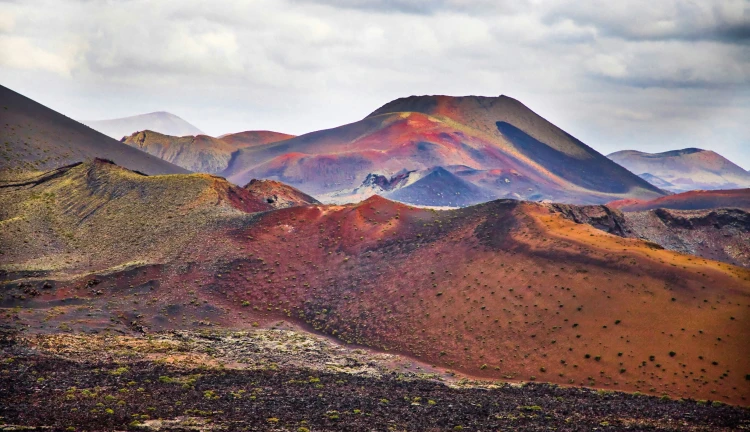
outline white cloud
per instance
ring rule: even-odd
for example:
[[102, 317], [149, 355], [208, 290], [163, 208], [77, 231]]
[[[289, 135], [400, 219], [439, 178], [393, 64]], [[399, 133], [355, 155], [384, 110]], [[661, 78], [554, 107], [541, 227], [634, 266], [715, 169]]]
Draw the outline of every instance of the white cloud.
[[298, 134], [357, 120], [393, 98], [414, 94], [509, 94], [594, 147], [609, 151], [615, 145], [643, 148], [666, 146], [701, 146], [695, 139], [712, 134], [714, 119], [722, 124], [722, 138], [729, 150], [748, 140], [745, 118], [750, 118], [750, 51], [746, 42], [747, 2], [740, 0], [606, 2], [559, 0], [536, 1], [450, 0], [427, 2], [400, 0], [233, 0], [209, 3], [190, 0], [137, 0], [118, 2], [31, 0], [3, 5], [0, 21], [0, 80], [5, 85], [29, 90], [28, 95], [66, 109], [65, 113], [78, 118], [114, 117], [166, 109], [195, 122], [202, 129], [215, 134], [246, 129], [272, 129]]
[[15, 19], [14, 14], [9, 11], [0, 11], [0, 33], [5, 33], [10, 32], [14, 29], [15, 25]]
[[623, 58], [620, 56], [608, 54], [598, 54], [585, 62], [586, 67], [590, 72], [611, 78], [622, 78], [627, 76], [627, 65]]
[[76, 62], [76, 50], [71, 47], [66, 47], [62, 49], [54, 51], [41, 48], [28, 39], [23, 37], [0, 35], [0, 64], [4, 67], [23, 70], [41, 70], [50, 72], [64, 76], [69, 76]]

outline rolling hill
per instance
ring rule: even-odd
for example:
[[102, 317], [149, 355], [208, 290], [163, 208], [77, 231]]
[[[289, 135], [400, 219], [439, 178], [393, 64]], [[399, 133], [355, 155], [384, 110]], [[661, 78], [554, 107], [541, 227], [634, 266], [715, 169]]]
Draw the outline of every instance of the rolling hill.
[[658, 179], [653, 183], [669, 190], [677, 192], [700, 189], [737, 189], [750, 187], [750, 174], [732, 162], [713, 151], [694, 148], [683, 149], [654, 154], [631, 150], [620, 151], [608, 155], [609, 158], [636, 174], [652, 176]]
[[[288, 183], [316, 196], [333, 194], [340, 198], [358, 188], [369, 174], [392, 176], [404, 171], [421, 171], [440, 167], [449, 171], [456, 166], [482, 173], [483, 184], [477, 185], [495, 198], [551, 200], [575, 203], [602, 203], [621, 198], [653, 198], [663, 195], [662, 191], [618, 165], [545, 120], [516, 100], [503, 96], [493, 98], [479, 97], [417, 96], [392, 101], [360, 121], [332, 129], [315, 132], [278, 142], [240, 150], [233, 156], [227, 168], [219, 174], [238, 184], [246, 183], [250, 178], [268, 178]], [[472, 182], [469, 176], [463, 179]]]
[[194, 172], [201, 172], [214, 174], [226, 169], [233, 152], [240, 149], [269, 143], [289, 138], [293, 136], [275, 132], [265, 131], [247, 131], [233, 134], [229, 134], [216, 138], [205, 135], [171, 136], [148, 130], [143, 130], [122, 138], [121, 142], [139, 149], [179, 166]]
[[43, 171], [97, 157], [112, 160], [125, 167], [148, 174], [168, 174], [189, 172], [184, 169], [112, 139], [5, 87], [0, 86], [0, 128], [2, 135], [0, 142], [0, 171], [4, 171], [4, 177], [11, 173], [15, 175], [25, 172]]
[[211, 175], [143, 176], [100, 160], [56, 170], [37, 180], [0, 187], [3, 252], [0, 273], [3, 292], [1, 322], [33, 332], [76, 331], [150, 331], [223, 327], [238, 329], [274, 325], [281, 320], [367, 349], [399, 353], [437, 367], [488, 379], [547, 382], [748, 404], [750, 360], [745, 354], [750, 341], [750, 270], [666, 250], [651, 242], [617, 236], [565, 216], [558, 205], [504, 200], [448, 211], [414, 208], [375, 196], [355, 205], [301, 205], [273, 211], [265, 198], [273, 183], [258, 196]]
[[115, 139], [119, 140], [138, 131], [147, 130], [155, 131], [167, 135], [179, 136], [192, 135], [197, 135], [204, 134], [199, 129], [176, 115], [166, 112], [162, 111], [120, 118], [105, 120], [87, 120], [81, 122], [92, 128]]

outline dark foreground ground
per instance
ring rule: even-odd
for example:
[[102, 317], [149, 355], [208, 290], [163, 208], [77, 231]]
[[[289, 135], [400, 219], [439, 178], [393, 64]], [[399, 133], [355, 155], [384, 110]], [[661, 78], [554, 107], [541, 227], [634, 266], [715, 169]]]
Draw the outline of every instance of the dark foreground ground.
[[498, 388], [457, 388], [432, 380], [406, 377], [394, 371], [377, 376], [310, 369], [272, 363], [257, 369], [238, 369], [215, 364], [204, 366], [168, 365], [163, 359], [149, 360], [136, 356], [129, 360], [121, 355], [72, 358], [6, 339], [0, 355], [0, 430], [169, 430], [338, 431], [439, 431], [556, 430], [560, 431], [621, 430], [750, 430], [750, 410], [709, 401], [677, 400], [579, 388], [565, 388], [542, 384], [503, 385]]

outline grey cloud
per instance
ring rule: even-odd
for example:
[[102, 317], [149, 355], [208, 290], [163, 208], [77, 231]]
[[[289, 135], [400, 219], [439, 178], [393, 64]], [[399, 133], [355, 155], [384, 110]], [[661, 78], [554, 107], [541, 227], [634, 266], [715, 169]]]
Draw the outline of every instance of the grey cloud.
[[625, 2], [601, 2], [594, 0], [563, 0], [545, 13], [544, 18], [546, 22], [551, 23], [569, 20], [578, 24], [595, 28], [601, 35], [634, 40], [684, 40], [688, 41], [711, 40], [735, 43], [743, 43], [750, 40], [750, 2], [743, 0], [706, 0], [702, 1], [682, 0], [665, 0], [656, 2], [649, 0], [633, 0]]
[[702, 88], [730, 89], [740, 87], [750, 86], [750, 47], [704, 41], [689, 44], [670, 41], [651, 42], [643, 44], [615, 41], [603, 44], [609, 48], [608, 52], [602, 52], [585, 61], [584, 65], [589, 74], [600, 79], [633, 87]]
[[432, 1], [412, 0], [293, 0], [294, 2], [329, 6], [337, 8], [366, 10], [384, 13], [431, 14], [438, 12], [484, 13], [512, 12], [518, 11], [528, 4], [526, 0], [436, 0]]
[[[710, 137], [719, 121], [726, 144], [712, 143], [716, 147], [738, 149], [750, 137], [745, 123], [750, 114], [750, 48], [736, 41], [747, 37], [746, 19], [736, 14], [737, 2], [691, 3], [679, 0], [633, 0], [626, 3], [555, 0], [540, 2], [444, 0], [434, 2], [395, 0], [235, 0], [211, 3], [188, 0], [82, 1], [29, 0], [4, 5], [5, 21], [0, 20], [0, 82], [60, 109], [74, 118], [108, 118], [160, 110], [172, 111], [212, 134], [251, 129], [273, 129], [290, 133], [303, 133], [358, 120], [393, 98], [415, 94], [509, 94], [599, 150], [614, 151], [613, 145], [645, 149], [663, 145], [702, 146], [694, 137]], [[742, 162], [750, 168], [750, 152]]]

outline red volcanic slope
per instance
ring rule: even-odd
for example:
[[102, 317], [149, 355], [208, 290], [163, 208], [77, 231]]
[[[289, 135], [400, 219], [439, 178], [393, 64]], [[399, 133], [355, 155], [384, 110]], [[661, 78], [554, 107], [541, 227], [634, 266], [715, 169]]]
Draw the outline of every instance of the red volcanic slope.
[[280, 142], [239, 150], [221, 174], [239, 185], [254, 177], [276, 179], [296, 186], [310, 193], [320, 194], [357, 188], [370, 172], [390, 173], [459, 165], [478, 170], [494, 170], [502, 177], [483, 185], [498, 197], [538, 199], [553, 199], [578, 202], [606, 202], [615, 197], [655, 197], [663, 194], [659, 190], [568, 135], [518, 102], [507, 97], [491, 98], [458, 98], [425, 96], [394, 101], [361, 121], [329, 130], [315, 132]]
[[707, 191], [703, 190], [691, 191], [663, 197], [648, 201], [636, 200], [621, 200], [608, 203], [608, 206], [628, 212], [646, 211], [658, 208], [662, 208], [678, 210], [701, 210], [706, 209], [729, 208], [750, 209], [750, 189], [734, 189], [732, 190], [715, 190]]
[[[617, 237], [565, 218], [551, 205], [504, 200], [453, 211], [419, 209], [374, 197], [356, 205], [336, 206], [313, 205], [249, 214], [236, 210], [250, 199], [221, 179], [205, 175], [145, 177], [100, 165], [76, 167], [29, 188], [5, 188], [2, 215], [9, 229], [0, 233], [7, 247], [2, 275], [8, 310], [0, 318], [43, 332], [62, 322], [74, 329], [100, 328], [115, 323], [133, 328], [163, 329], [223, 325], [239, 328], [287, 320], [353, 344], [402, 353], [433, 364], [485, 378], [542, 381], [743, 403], [750, 397], [750, 383], [744, 378], [750, 371], [750, 270], [664, 250], [644, 241]], [[21, 291], [20, 281], [28, 282], [39, 294], [30, 297]], [[94, 308], [59, 302], [73, 296]], [[24, 313], [16, 315], [14, 306], [23, 306]], [[226, 199], [230, 190], [238, 199]]]

